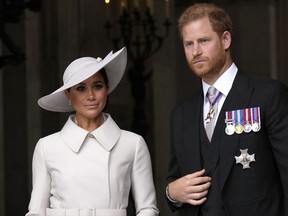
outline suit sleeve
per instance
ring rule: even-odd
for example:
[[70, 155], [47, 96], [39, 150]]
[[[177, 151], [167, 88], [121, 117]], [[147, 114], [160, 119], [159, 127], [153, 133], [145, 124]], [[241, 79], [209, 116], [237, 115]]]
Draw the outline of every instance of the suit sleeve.
[[42, 139], [40, 139], [37, 144], [34, 151], [32, 163], [33, 182], [33, 187], [31, 195], [31, 197], [29, 205], [29, 212], [25, 215], [28, 216], [44, 216], [46, 215], [45, 210], [49, 207], [50, 192], [51, 179], [45, 163], [44, 151], [43, 149], [44, 147]]
[[270, 92], [268, 103], [269, 103], [267, 110], [266, 115], [264, 119], [267, 122], [264, 125], [266, 128], [268, 135], [279, 170], [282, 184], [284, 190], [285, 204], [285, 212], [288, 213], [288, 151], [288, 90], [286, 85], [277, 83], [273, 87]]
[[176, 154], [175, 145], [177, 137], [181, 134], [181, 126], [182, 116], [179, 108], [178, 110], [174, 110], [171, 117], [170, 130], [171, 130], [170, 137], [170, 156], [169, 169], [169, 173], [167, 179], [167, 184], [181, 177], [182, 177], [182, 175], [180, 169], [178, 165]]
[[152, 166], [149, 151], [145, 142], [143, 138], [140, 136], [137, 144], [132, 172], [132, 192], [135, 203], [136, 213], [137, 216], [158, 216], [159, 212], [156, 201], [156, 195], [153, 178], [152, 171]]
[[[166, 183], [166, 187], [169, 183], [181, 177], [183, 177], [182, 176], [178, 163], [176, 155], [175, 144], [175, 140], [177, 136], [174, 136], [181, 134], [181, 122], [182, 120], [181, 109], [178, 108], [176, 111], [176, 109], [172, 112], [170, 126], [171, 133], [170, 136], [170, 159], [169, 166], [168, 175]], [[172, 211], [175, 211], [181, 208], [183, 208], [183, 204], [178, 202], [173, 202], [168, 199], [166, 191], [166, 188], [165, 189], [164, 194], [165, 198], [167, 201], [169, 206]]]

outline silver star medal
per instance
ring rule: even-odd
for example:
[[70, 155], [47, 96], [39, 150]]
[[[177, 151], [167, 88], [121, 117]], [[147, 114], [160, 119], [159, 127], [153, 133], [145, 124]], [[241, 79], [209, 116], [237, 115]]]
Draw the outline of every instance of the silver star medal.
[[215, 112], [215, 111], [213, 107], [214, 106], [210, 106], [209, 111], [207, 114], [206, 118], [205, 119], [206, 123], [212, 122], [210, 121], [214, 118]]
[[251, 166], [249, 166], [251, 162], [255, 162], [256, 161], [255, 158], [255, 154], [249, 155], [248, 153], [248, 149], [243, 149], [245, 150], [240, 149], [241, 155], [239, 156], [235, 156], [236, 164], [240, 163], [241, 164], [243, 165], [243, 169], [251, 168], [249, 167]]

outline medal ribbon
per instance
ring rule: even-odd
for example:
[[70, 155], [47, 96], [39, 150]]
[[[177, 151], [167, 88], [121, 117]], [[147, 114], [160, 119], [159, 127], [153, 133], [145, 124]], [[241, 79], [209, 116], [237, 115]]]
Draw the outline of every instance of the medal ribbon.
[[241, 124], [241, 120], [242, 116], [241, 117], [241, 113], [242, 115], [241, 110], [236, 110], [235, 113], [236, 111], [237, 120], [236, 125], [237, 125]]
[[254, 107], [253, 110], [254, 114], [253, 112], [253, 118], [254, 122], [256, 122], [260, 124], [261, 123], [260, 120], [260, 107]]
[[250, 108], [251, 119], [250, 117], [251, 121], [251, 125], [253, 125], [254, 121], [253, 108]]
[[227, 124], [230, 120], [231, 122], [232, 114], [231, 116], [231, 111], [226, 111], [225, 115], [226, 115], [225, 123], [226, 122]]
[[245, 121], [244, 124], [249, 124], [250, 122], [249, 123], [250, 116], [249, 115], [250, 113], [248, 108], [246, 108], [244, 112], [244, 117]]
[[212, 105], [212, 108], [215, 104], [216, 103], [219, 101], [222, 96], [222, 94], [223, 93], [219, 92], [218, 93], [214, 100], [212, 101], [211, 102], [209, 97], [207, 97], [207, 98], [210, 104], [211, 107]]
[[244, 112], [243, 108], [241, 111], [240, 109], [240, 120], [239, 125], [240, 123], [243, 127], [244, 125], [244, 114], [243, 110]]
[[257, 114], [259, 126], [261, 123], [260, 111], [260, 107], [257, 107]]
[[257, 119], [258, 118], [257, 115], [257, 109], [255, 106], [253, 109], [254, 114], [253, 112], [253, 114], [254, 120], [253, 118], [254, 122], [258, 122]]

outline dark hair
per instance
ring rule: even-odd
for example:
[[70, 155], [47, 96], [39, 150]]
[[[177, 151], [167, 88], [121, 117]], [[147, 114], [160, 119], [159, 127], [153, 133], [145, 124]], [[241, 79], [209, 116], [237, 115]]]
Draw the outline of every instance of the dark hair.
[[[107, 74], [105, 70], [105, 68], [102, 68], [99, 72], [99, 73], [103, 78], [105, 84], [108, 89], [109, 87], [109, 82]], [[110, 105], [109, 100], [109, 95], [107, 95], [107, 101], [105, 106], [103, 110], [103, 111], [107, 111], [108, 107], [109, 109], [109, 103]]]
[[103, 78], [105, 84], [108, 89], [109, 87], [109, 82], [107, 74], [104, 68], [102, 68], [99, 72], [100, 74]]
[[[102, 68], [99, 72], [99, 73], [103, 78], [105, 84], [108, 89], [109, 87], [109, 82], [107, 74], [104, 68]], [[66, 89], [69, 91], [70, 91], [71, 88]]]
[[206, 17], [210, 20], [212, 27], [214, 31], [221, 35], [226, 31], [229, 31], [231, 35], [232, 33], [232, 29], [233, 25], [230, 17], [228, 13], [222, 8], [214, 4], [204, 3], [197, 3], [187, 8], [178, 19], [178, 29], [181, 36], [182, 38], [182, 32], [184, 25], [188, 24], [189, 22], [197, 20]]

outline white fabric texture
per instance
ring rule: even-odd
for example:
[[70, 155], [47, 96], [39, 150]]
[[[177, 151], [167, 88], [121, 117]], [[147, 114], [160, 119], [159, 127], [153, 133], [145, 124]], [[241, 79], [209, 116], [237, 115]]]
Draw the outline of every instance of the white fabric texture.
[[147, 145], [142, 137], [129, 131], [121, 130], [113, 120], [109, 114], [105, 114], [107, 119], [101, 126], [91, 133], [81, 128], [72, 121], [73, 115], [70, 116], [61, 131], [43, 138], [39, 140], [35, 148], [33, 159], [33, 188], [29, 207], [29, 211], [25, 216], [46, 216], [46, 208], [59, 209], [127, 209], [129, 193], [131, 188], [134, 199], [137, 216], [156, 216], [159, 212], [156, 205], [156, 197], [152, 174], [151, 161]]
[[127, 210], [121, 209], [80, 209], [47, 209], [47, 216], [127, 216], [126, 211]]

